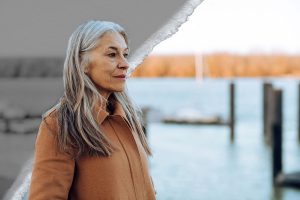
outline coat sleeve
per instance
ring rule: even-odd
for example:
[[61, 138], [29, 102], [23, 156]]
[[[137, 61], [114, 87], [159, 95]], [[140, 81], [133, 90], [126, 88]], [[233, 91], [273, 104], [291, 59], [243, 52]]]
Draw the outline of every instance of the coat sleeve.
[[[34, 159], [33, 168], [30, 187], [29, 192], [29, 200], [40, 200], [51, 199], [59, 200], [68, 199], [68, 195], [70, 188], [72, 184], [75, 164], [75, 161], [68, 155], [59, 151], [56, 145], [55, 135], [57, 132], [50, 130], [48, 124], [43, 120], [40, 125], [38, 133], [36, 138], [35, 145], [35, 152]], [[53, 127], [53, 120], [47, 120], [50, 121], [50, 127]]]

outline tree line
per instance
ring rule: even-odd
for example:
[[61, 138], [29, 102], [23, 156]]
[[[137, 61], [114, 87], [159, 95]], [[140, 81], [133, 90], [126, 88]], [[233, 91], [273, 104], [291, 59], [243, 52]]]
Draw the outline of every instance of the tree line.
[[[300, 76], [300, 56], [296, 55], [275, 54], [271, 55], [261, 54], [255, 54], [243, 55], [224, 53], [213, 53], [215, 54], [198, 55], [198, 56], [190, 54], [184, 55], [150, 55], [137, 67], [132, 75], [134, 77], [195, 77], [197, 66], [202, 69], [203, 76], [216, 78], [223, 77], [255, 77], [278, 76]], [[0, 58], [0, 77], [9, 77], [13, 78], [20, 77], [62, 77], [64, 58], [56, 57], [45, 57], [43, 58]]]

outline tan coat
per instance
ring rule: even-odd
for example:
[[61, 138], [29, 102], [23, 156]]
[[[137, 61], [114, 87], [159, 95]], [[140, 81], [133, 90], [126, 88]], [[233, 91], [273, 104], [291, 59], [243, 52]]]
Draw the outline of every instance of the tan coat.
[[76, 161], [66, 154], [59, 151], [56, 147], [54, 136], [48, 128], [50, 124], [51, 129], [57, 130], [57, 122], [52, 112], [46, 119], [47, 124], [43, 121], [40, 126], [35, 145], [35, 158], [29, 194], [29, 200], [65, 199], [92, 200], [155, 200], [155, 192], [150, 174], [149, 173], [147, 156], [143, 147], [137, 134], [130, 129], [127, 123], [125, 115], [121, 105], [117, 104], [114, 112], [111, 116], [106, 110], [101, 110], [97, 120], [107, 136], [110, 140], [118, 149], [109, 157], [94, 157], [82, 156]]

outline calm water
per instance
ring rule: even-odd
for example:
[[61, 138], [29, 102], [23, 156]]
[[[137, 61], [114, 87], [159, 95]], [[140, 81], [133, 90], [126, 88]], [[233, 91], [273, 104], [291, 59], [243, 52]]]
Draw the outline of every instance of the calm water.
[[[197, 199], [210, 200], [222, 199], [227, 200], [268, 200], [272, 199], [285, 200], [295, 200], [300, 199], [300, 190], [286, 189], [276, 189], [272, 187], [271, 176], [271, 151], [264, 143], [262, 137], [262, 100], [262, 79], [236, 79], [236, 102], [237, 116], [236, 139], [232, 145], [229, 139], [229, 131], [228, 127], [167, 125], [153, 122], [149, 126], [150, 142], [154, 152], [154, 156], [151, 160], [152, 172], [158, 195], [158, 199], [167, 200]], [[189, 110], [194, 109], [207, 115], [218, 114], [227, 119], [228, 114], [228, 104], [229, 80], [209, 80], [199, 83], [191, 79], [163, 79], [147, 80], [141, 79], [129, 81], [129, 90], [138, 104], [162, 110], [164, 114], [173, 114], [180, 110]], [[297, 141], [297, 126], [296, 122], [297, 100], [297, 85], [299, 81], [295, 79], [271, 79], [275, 86], [284, 90], [284, 149], [283, 153], [284, 159], [284, 172], [300, 171], [300, 147]]]
[[[152, 174], [159, 200], [272, 200], [300, 200], [300, 190], [288, 189], [276, 189], [272, 187], [271, 174], [271, 155], [270, 148], [264, 144], [262, 136], [262, 79], [235, 79], [236, 87], [236, 114], [237, 118], [236, 137], [234, 143], [230, 143], [229, 136], [229, 131], [228, 127], [206, 126], [191, 126], [169, 125], [153, 122], [149, 124], [149, 138], [154, 154], [150, 161]], [[221, 79], [208, 79], [200, 83], [192, 79], [133, 79], [128, 82], [129, 91], [136, 103], [142, 106], [149, 106], [165, 115], [173, 114], [183, 110], [192, 112], [196, 111], [204, 115], [219, 115], [226, 119], [228, 115], [228, 104], [229, 80]], [[56, 101], [62, 90], [60, 79], [42, 79], [20, 80], [1, 79], [0, 84], [1, 100], [8, 101], [38, 112], [44, 110]], [[297, 102], [297, 86], [299, 79], [271, 79], [275, 86], [284, 90], [284, 137], [283, 156], [284, 172], [300, 171], [300, 146], [297, 140], [297, 124], [296, 120]], [[152, 119], [154, 122], [156, 115], [152, 115]]]

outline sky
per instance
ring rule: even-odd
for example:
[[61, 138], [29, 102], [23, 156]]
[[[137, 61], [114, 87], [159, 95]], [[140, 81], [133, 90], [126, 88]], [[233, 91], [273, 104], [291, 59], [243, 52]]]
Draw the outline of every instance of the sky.
[[176, 34], [157, 45], [153, 50], [151, 54], [166, 54], [199, 53], [227, 52], [243, 54], [252, 53], [265, 53], [269, 54], [276, 53], [300, 54], [300, 0], [204, 0], [195, 10], [193, 14], [189, 17], [188, 21], [181, 26]]

